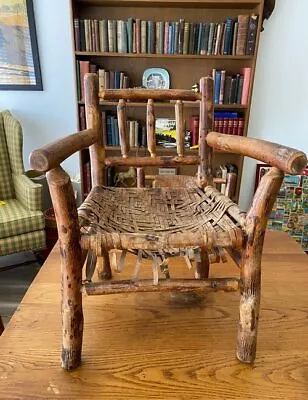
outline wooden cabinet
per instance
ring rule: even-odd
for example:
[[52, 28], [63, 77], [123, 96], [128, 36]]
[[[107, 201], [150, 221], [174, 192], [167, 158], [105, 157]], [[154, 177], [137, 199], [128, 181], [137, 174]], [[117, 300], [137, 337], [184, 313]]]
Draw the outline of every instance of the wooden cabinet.
[[[75, 51], [75, 60], [87, 60], [108, 70], [115, 70], [122, 71], [129, 76], [131, 88], [141, 86], [144, 69], [158, 67], [167, 69], [170, 75], [171, 88], [178, 88], [189, 89], [199, 81], [200, 77], [208, 75], [212, 69], [223, 70], [230, 75], [236, 75], [242, 68], [247, 67], [251, 68], [251, 78], [247, 105], [237, 104], [215, 104], [215, 110], [238, 111], [244, 119], [244, 136], [247, 135], [255, 69], [258, 49], [259, 38], [262, 22], [263, 0], [196, 0], [192, 1], [178, 0], [132, 0], [72, 0], [72, 18], [105, 20], [126, 20], [131, 17], [143, 20], [166, 21], [178, 21], [182, 18], [186, 21], [195, 23], [208, 22], [222, 23], [229, 17], [236, 17], [240, 15], [259, 15], [254, 55], [220, 55], [184, 54], [110, 53], [112, 52]], [[238, 176], [235, 200], [238, 200], [243, 164], [243, 157], [221, 153], [215, 153], [214, 160], [214, 167], [229, 162], [238, 166]], [[174, 109], [173, 105], [162, 103], [156, 105], [156, 117], [174, 118]], [[137, 103], [132, 103], [129, 108], [129, 117], [140, 120], [145, 120], [145, 108]], [[186, 123], [188, 124], [189, 116], [199, 111], [195, 104], [187, 102], [184, 107]], [[84, 149], [80, 154], [81, 180], [86, 176], [83, 172], [85, 164], [89, 161], [88, 149]], [[115, 110], [114, 104], [106, 101], [101, 103], [102, 110], [109, 111]], [[184, 167], [178, 172], [191, 175], [196, 172], [194, 167]], [[115, 155], [120, 154], [119, 148], [115, 146], [107, 148], [107, 153]], [[159, 151], [174, 154], [173, 150], [163, 148]], [[147, 150], [140, 148], [135, 150], [140, 155]], [[148, 170], [149, 174], [155, 174], [156, 170]], [[83, 105], [82, 101], [77, 101], [79, 107]], [[74, 24], [72, 19], [72, 29]], [[195, 152], [197, 150], [187, 150]]]

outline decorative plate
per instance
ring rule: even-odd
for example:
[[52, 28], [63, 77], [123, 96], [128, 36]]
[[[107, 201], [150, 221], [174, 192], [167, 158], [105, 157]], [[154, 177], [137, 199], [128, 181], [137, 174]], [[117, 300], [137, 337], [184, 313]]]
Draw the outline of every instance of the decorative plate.
[[142, 83], [143, 87], [144, 87], [148, 89], [169, 89], [170, 87], [170, 81], [169, 74], [167, 70], [162, 68], [150, 68], [145, 70], [143, 74]]

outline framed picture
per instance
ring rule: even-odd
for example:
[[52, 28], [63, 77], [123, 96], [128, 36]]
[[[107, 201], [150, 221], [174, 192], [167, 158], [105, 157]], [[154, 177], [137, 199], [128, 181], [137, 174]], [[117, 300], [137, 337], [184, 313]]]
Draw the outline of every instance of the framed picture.
[[256, 167], [256, 174], [255, 183], [254, 192], [255, 192], [257, 188], [262, 177], [268, 172], [271, 167], [269, 164], [257, 164]]
[[34, 16], [33, 5], [32, 0], [0, 0], [0, 90], [42, 90], [42, 84], [40, 68]]

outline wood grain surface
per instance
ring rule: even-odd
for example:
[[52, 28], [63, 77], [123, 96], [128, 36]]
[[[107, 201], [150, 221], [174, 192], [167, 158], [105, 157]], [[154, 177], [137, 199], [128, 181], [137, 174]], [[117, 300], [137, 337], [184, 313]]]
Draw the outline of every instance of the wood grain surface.
[[[0, 339], [0, 399], [183, 399], [308, 399], [308, 293], [307, 289], [308, 271], [307, 257], [296, 243], [284, 233], [269, 231], [266, 236], [264, 253], [262, 261], [263, 277], [257, 355], [254, 366], [242, 364], [235, 358], [239, 300], [239, 293], [174, 294], [170, 293], [145, 293], [84, 297], [85, 328], [82, 366], [73, 372], [64, 372], [60, 367], [61, 329], [60, 324], [60, 272], [58, 247], [54, 249], [33, 283]], [[231, 261], [210, 267], [210, 277], [238, 276], [238, 268]], [[194, 271], [188, 271], [182, 258], [171, 261], [170, 272], [173, 277], [193, 277]], [[134, 256], [129, 256], [121, 277], [127, 279], [135, 261]], [[150, 264], [144, 263], [141, 268], [140, 278], [150, 275]], [[119, 279], [119, 274], [114, 273], [114, 279]]]

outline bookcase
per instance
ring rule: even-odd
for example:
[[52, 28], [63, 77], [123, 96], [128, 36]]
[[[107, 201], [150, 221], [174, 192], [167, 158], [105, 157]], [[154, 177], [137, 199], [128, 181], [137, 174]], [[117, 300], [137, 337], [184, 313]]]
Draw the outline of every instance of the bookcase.
[[[200, 77], [209, 75], [216, 71], [226, 71], [227, 75], [236, 76], [243, 68], [250, 69], [250, 78], [247, 101], [243, 104], [215, 104], [215, 111], [237, 112], [243, 122], [242, 135], [247, 136], [255, 70], [258, 50], [259, 38], [262, 24], [263, 0], [196, 0], [190, 1], [182, 0], [71, 0], [72, 14], [72, 30], [76, 36], [76, 20], [117, 20], [126, 21], [130, 19], [146, 21], [186, 21], [194, 25], [205, 23], [224, 23], [227, 18], [233, 18], [235, 22], [238, 16], [258, 15], [254, 41], [254, 51], [248, 55], [240, 55], [233, 51], [225, 55], [221, 46], [221, 53], [215, 54], [199, 54], [183, 54], [183, 48], [180, 53], [166, 54], [161, 54], [145, 52], [136, 53], [102, 51], [97, 45], [94, 51], [86, 51], [78, 46], [74, 48], [76, 65], [81, 61], [88, 61], [105, 70], [112, 71], [121, 71], [129, 77], [129, 87], [141, 87], [143, 72], [148, 68], [165, 68], [170, 74], [170, 88], [191, 89], [193, 85], [199, 82]], [[237, 155], [215, 152], [213, 162], [215, 168], [227, 162], [237, 166], [238, 174], [234, 200], [238, 201], [243, 165], [243, 157]], [[85, 181], [89, 174], [89, 152], [87, 148], [80, 152], [80, 162], [82, 193], [86, 195]], [[128, 117], [135, 120], [145, 121], [146, 110], [143, 103], [130, 103], [128, 109]], [[164, 103], [155, 103], [156, 117], [167, 118], [174, 118], [174, 104]], [[187, 126], [192, 115], [197, 115], [199, 111], [197, 103], [186, 102], [183, 107]], [[107, 112], [116, 112], [116, 103], [101, 101], [101, 110]], [[191, 166], [184, 166], [179, 169], [178, 174], [194, 175], [197, 167]], [[107, 154], [120, 155], [120, 150], [119, 146], [106, 146]], [[174, 154], [176, 150], [163, 148], [156, 149], [165, 155]], [[141, 147], [130, 149], [141, 155], [146, 153], [146, 148]], [[157, 168], [147, 168], [146, 174], [157, 175]], [[79, 98], [76, 102], [80, 112], [85, 103]], [[195, 153], [198, 149], [188, 149], [185, 151]], [[76, 77], [81, 73], [76, 66]], [[81, 86], [77, 78], [75, 84]], [[94, 32], [98, 28], [92, 27]]]

